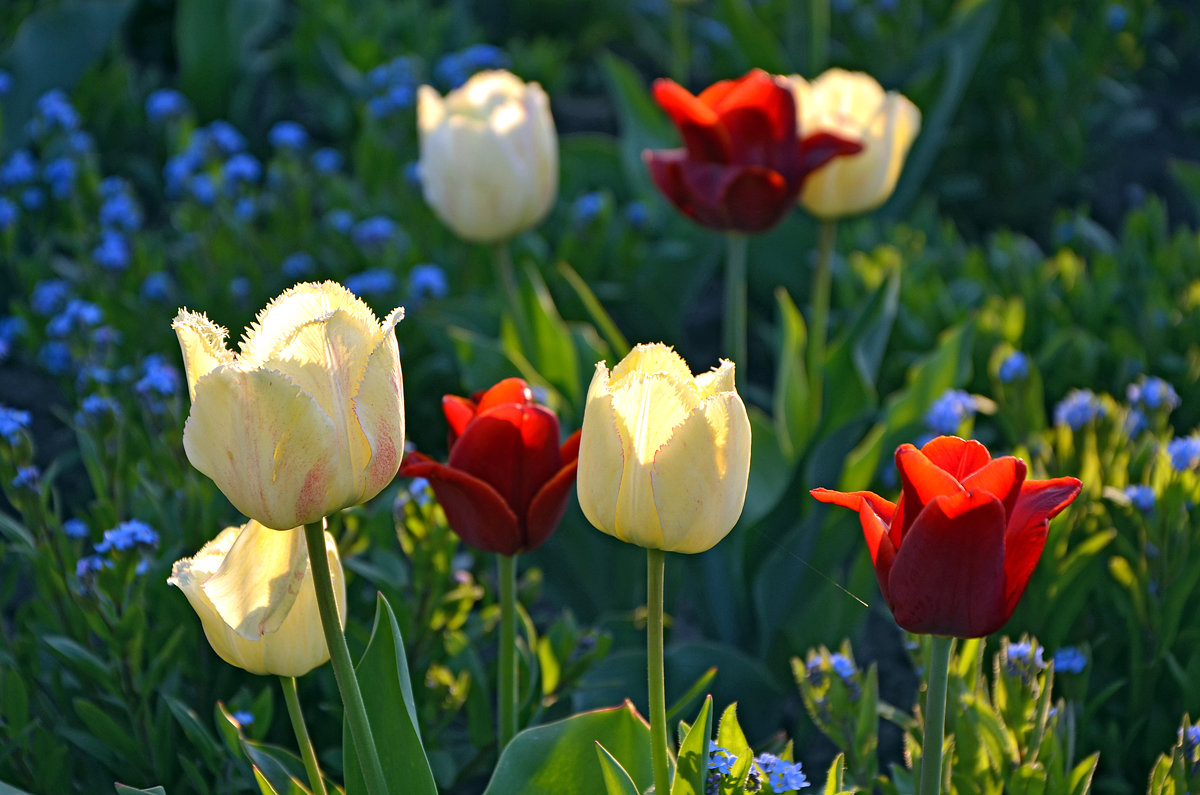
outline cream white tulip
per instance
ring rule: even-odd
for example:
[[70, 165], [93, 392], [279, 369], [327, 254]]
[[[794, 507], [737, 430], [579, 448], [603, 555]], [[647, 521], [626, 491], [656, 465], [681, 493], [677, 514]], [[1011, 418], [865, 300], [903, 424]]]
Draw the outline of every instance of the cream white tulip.
[[[280, 533], [251, 520], [244, 527], [229, 526], [192, 557], [175, 562], [168, 583], [181, 589], [202, 621], [203, 630], [212, 648], [225, 661], [251, 673], [299, 677], [330, 659], [322, 626], [302, 527]], [[334, 538], [325, 531], [325, 545], [340, 622], [344, 629], [346, 618], [344, 575]]]
[[394, 328], [403, 315], [403, 308], [394, 309], [381, 324], [368, 306], [339, 284], [327, 282], [298, 284], [271, 302], [244, 335], [237, 354], [225, 347], [227, 331], [200, 314], [181, 309], [173, 324], [181, 346], [192, 404], [182, 440], [190, 463], [213, 480], [239, 511], [266, 526], [282, 530], [314, 522], [338, 510], [370, 500], [395, 477], [405, 443], [401, 368]]
[[820, 218], [832, 219], [864, 213], [881, 205], [893, 192], [908, 151], [920, 128], [921, 114], [915, 105], [899, 92], [884, 92], [878, 82], [868, 74], [833, 68], [809, 83], [796, 74], [789, 78], [796, 98], [799, 127], [803, 136], [826, 130], [859, 140], [864, 148], [860, 153], [836, 158], [807, 176], [799, 201], [807, 211]]
[[610, 372], [603, 361], [598, 364], [588, 392], [580, 444], [577, 489], [582, 512], [601, 531], [642, 547], [694, 554], [708, 550], [726, 536], [740, 517], [747, 489], [751, 446], [751, 430], [746, 409], [735, 389], [733, 363], [723, 359], [718, 367], [695, 378], [683, 358], [663, 344], [638, 345]]
[[418, 99], [418, 123], [420, 142], [420, 173], [425, 198], [439, 218], [464, 240], [479, 243], [501, 242], [538, 223], [549, 211], [556, 197], [558, 181], [558, 141], [546, 94], [538, 83], [526, 83], [505, 70], [480, 72], [443, 98], [430, 86], [421, 86]]

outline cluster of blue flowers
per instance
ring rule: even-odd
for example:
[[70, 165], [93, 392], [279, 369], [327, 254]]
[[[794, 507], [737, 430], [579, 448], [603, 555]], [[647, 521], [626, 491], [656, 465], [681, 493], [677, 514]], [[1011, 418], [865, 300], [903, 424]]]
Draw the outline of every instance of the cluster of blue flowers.
[[366, 82], [367, 96], [366, 105], [368, 113], [374, 118], [383, 119], [413, 107], [416, 100], [417, 88], [420, 82], [418, 61], [412, 57], [402, 56], [373, 68], [367, 75]]
[[1004, 648], [1003, 657], [1005, 671], [1010, 675], [1020, 677], [1022, 681], [1028, 685], [1036, 675], [1047, 667], [1044, 657], [1044, 648], [1025, 640], [1017, 642], [1007, 642]]
[[23, 433], [28, 431], [31, 426], [32, 417], [29, 412], [0, 405], [0, 436], [9, 446], [14, 446], [21, 442]]
[[1134, 507], [1143, 514], [1147, 514], [1153, 511], [1156, 501], [1156, 495], [1154, 490], [1151, 486], [1142, 484], [1126, 486], [1124, 493]]
[[[800, 763], [791, 763], [769, 753], [764, 753], [755, 757], [745, 783], [745, 791], [749, 793], [760, 792], [765, 784], [775, 793], [795, 792], [810, 785]], [[710, 740], [708, 748], [709, 757], [707, 766], [708, 772], [705, 787], [705, 793], [714, 795], [720, 792], [724, 777], [731, 775], [737, 758], [726, 749], [717, 745]]]
[[153, 124], [164, 124], [181, 119], [191, 112], [191, 107], [185, 96], [174, 89], [164, 88], [153, 91], [149, 94], [145, 102], [145, 112], [148, 120]]
[[1077, 431], [1096, 420], [1105, 416], [1106, 410], [1102, 402], [1091, 390], [1083, 389], [1073, 389], [1054, 407], [1054, 423], [1060, 426], [1065, 425], [1070, 427], [1072, 431]]
[[1166, 451], [1173, 469], [1179, 472], [1200, 468], [1200, 433], [1173, 439], [1167, 444]]
[[1055, 672], [1061, 674], [1077, 674], [1082, 672], [1087, 664], [1087, 658], [1081, 650], [1072, 646], [1067, 646], [1059, 649], [1053, 656]]
[[222, 195], [232, 203], [235, 217], [242, 221], [250, 221], [258, 211], [254, 190], [262, 177], [262, 167], [259, 161], [246, 150], [247, 144], [242, 134], [226, 121], [218, 120], [192, 131], [183, 150], [168, 159], [163, 171], [166, 195], [170, 198], [177, 199], [190, 198], [205, 208], [213, 206]]
[[[84, 169], [92, 168], [88, 160], [94, 152], [94, 143], [90, 135], [80, 128], [80, 116], [63, 91], [54, 89], [41, 96], [36, 102], [33, 115], [27, 124], [26, 133], [30, 148], [16, 149], [0, 166], [0, 233], [14, 229], [23, 211], [36, 212], [46, 208], [48, 197], [58, 201], [66, 201], [72, 197]], [[32, 152], [37, 151], [47, 158], [43, 163]]]
[[491, 69], [507, 69], [511, 65], [507, 54], [499, 48], [489, 44], [475, 44], [456, 52], [449, 53], [441, 57], [434, 66], [433, 74], [436, 83], [444, 89], [455, 89], [466, 83], [471, 76], [478, 72]]
[[[115, 562], [115, 554], [138, 551], [142, 552], [156, 549], [159, 543], [158, 533], [145, 523], [139, 520], [134, 519], [120, 523], [115, 527], [105, 531], [101, 541], [93, 545], [93, 553], [80, 558], [76, 566], [76, 578], [86, 586], [97, 573], [104, 569], [114, 568]], [[80, 522], [81, 527], [76, 524], [70, 532], [64, 522], [64, 532], [76, 538], [86, 538], [88, 534], [86, 525]], [[147, 560], [141, 559], [134, 570], [137, 575], [144, 573], [148, 565]]]
[[1007, 384], [1025, 380], [1029, 373], [1029, 361], [1027, 355], [1019, 351], [1013, 351], [1002, 361], [998, 370], [998, 377], [1001, 382]]
[[36, 492], [40, 488], [41, 476], [40, 470], [35, 465], [26, 465], [18, 467], [17, 473], [11, 482], [11, 486], [18, 491], [27, 491]]
[[978, 407], [975, 397], [963, 390], [947, 390], [939, 399], [937, 399], [924, 416], [924, 424], [935, 435], [952, 435], [957, 433], [963, 422], [975, 415]]

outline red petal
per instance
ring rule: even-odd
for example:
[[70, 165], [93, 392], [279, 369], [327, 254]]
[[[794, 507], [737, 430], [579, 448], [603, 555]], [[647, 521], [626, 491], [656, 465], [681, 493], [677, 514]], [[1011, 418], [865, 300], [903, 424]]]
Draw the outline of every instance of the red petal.
[[970, 475], [988, 464], [991, 459], [990, 453], [985, 446], [974, 440], [967, 440], [954, 436], [939, 436], [922, 446], [922, 453], [939, 467], [948, 472], [961, 482]]
[[499, 493], [486, 483], [460, 470], [437, 463], [418, 453], [409, 453], [400, 472], [405, 476], [427, 478], [450, 526], [465, 543], [475, 548], [507, 555], [515, 554], [521, 550], [523, 541], [516, 516]]
[[1070, 504], [1080, 492], [1081, 482], [1073, 476], [1048, 480], [1026, 481], [1022, 486], [1015, 508], [1010, 512], [1006, 540], [1006, 610], [1011, 614], [1023, 593], [1044, 549], [1050, 520]]
[[449, 466], [469, 473], [487, 483], [498, 492], [518, 517], [524, 517], [535, 492], [562, 467], [558, 444], [558, 422], [554, 414], [543, 406], [506, 403], [477, 415], [450, 452]]
[[1027, 472], [1026, 462], [1011, 456], [1006, 456], [991, 461], [962, 480], [963, 487], [970, 491], [982, 490], [992, 494], [1002, 501], [1007, 515], [1011, 517]]
[[980, 637], [999, 629], [1009, 617], [1005, 597], [1005, 517], [1003, 505], [993, 496], [984, 492], [961, 493], [937, 497], [926, 506], [906, 534], [891, 571], [889, 581], [890, 602], [897, 624], [911, 632], [962, 637]]
[[887, 532], [896, 510], [895, 505], [871, 492], [860, 492], [846, 493], [819, 488], [810, 491], [811, 495], [820, 501], [849, 508], [858, 512], [865, 539], [867, 543], [880, 587], [886, 601], [891, 604], [888, 582], [889, 574], [895, 560], [896, 552]]
[[478, 399], [478, 406], [475, 413], [480, 414], [498, 405], [509, 403], [515, 403], [523, 405], [533, 403], [532, 393], [526, 382], [522, 378], [513, 377], [502, 380], [482, 394]]
[[476, 413], [476, 405], [474, 401], [463, 397], [452, 395], [444, 395], [443, 400], [443, 411], [449, 425], [450, 433], [449, 446], [452, 447], [454, 443], [463, 432], [468, 424], [474, 417]]
[[571, 487], [575, 483], [578, 465], [577, 458], [572, 460], [548, 481], [543, 486], [532, 499], [529, 507], [525, 525], [525, 547], [520, 551], [528, 551], [536, 548], [549, 538], [560, 522], [566, 510]]
[[964, 492], [963, 488], [956, 477], [929, 459], [923, 451], [910, 444], [903, 444], [895, 451], [895, 459], [902, 485], [904, 506], [899, 527], [899, 537], [892, 536], [898, 547], [904, 543], [907, 532], [928, 504], [937, 497]]
[[[797, 157], [795, 100], [792, 91], [761, 70], [757, 70], [748, 74], [714, 100], [713, 106], [720, 117], [720, 124], [728, 132], [732, 161], [738, 163], [760, 165], [790, 172]], [[706, 91], [700, 98], [706, 102], [709, 98]]]
[[652, 90], [655, 99], [679, 130], [689, 157], [696, 160], [712, 162], [728, 162], [731, 150], [728, 135], [722, 127], [717, 113], [707, 104], [673, 81], [666, 79], [655, 80]]
[[760, 167], [725, 166], [684, 160], [679, 165], [679, 175], [685, 193], [691, 202], [691, 215], [702, 224], [714, 228], [747, 232], [761, 232], [773, 226], [794, 206], [796, 194], [779, 173]]
[[577, 430], [569, 437], [565, 440], [560, 449], [560, 454], [563, 462], [568, 463], [578, 459], [581, 436], [581, 430]]
[[798, 150], [796, 161], [798, 170], [795, 178], [801, 182], [808, 175], [836, 157], [856, 154], [863, 150], [862, 143], [827, 132], [821, 132], [803, 137], [797, 144]]

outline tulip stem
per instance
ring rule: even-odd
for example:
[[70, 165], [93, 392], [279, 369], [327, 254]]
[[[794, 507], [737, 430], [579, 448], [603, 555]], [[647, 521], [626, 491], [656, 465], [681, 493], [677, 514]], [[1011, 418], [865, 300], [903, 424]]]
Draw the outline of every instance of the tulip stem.
[[670, 791], [669, 758], [665, 689], [663, 626], [664, 596], [665, 551], [647, 548], [647, 624], [649, 708], [651, 727], [651, 748], [655, 793], [659, 795], [668, 795]]
[[949, 660], [953, 644], [953, 638], [935, 635], [931, 639], [931, 651], [924, 720], [924, 736], [921, 758], [921, 771], [919, 795], [940, 795], [942, 762]]
[[313, 795], [328, 795], [324, 782], [311, 740], [306, 727], [299, 700], [295, 677], [279, 676], [288, 712], [309, 780]]
[[518, 670], [516, 664], [516, 555], [498, 554], [500, 615], [500, 642], [498, 666], [499, 671], [498, 700], [499, 724], [498, 730], [499, 752], [502, 752], [515, 735], [517, 730]]
[[747, 278], [746, 269], [748, 236], [730, 231], [727, 235], [727, 257], [725, 279], [725, 294], [724, 333], [725, 353], [744, 372], [748, 372], [747, 351]]
[[808, 332], [808, 374], [810, 411], [814, 412], [819, 423], [823, 407], [823, 373], [827, 335], [828, 316], [831, 297], [831, 262], [836, 236], [836, 222], [832, 220], [822, 220], [819, 229], [817, 258], [814, 267], [811, 295], [812, 304]]
[[305, 533], [320, 618], [350, 732], [350, 740], [355, 747], [368, 793], [372, 795], [387, 795], [388, 791], [363, 700], [341, 624], [335, 600], [324, 535], [324, 522], [305, 524]]

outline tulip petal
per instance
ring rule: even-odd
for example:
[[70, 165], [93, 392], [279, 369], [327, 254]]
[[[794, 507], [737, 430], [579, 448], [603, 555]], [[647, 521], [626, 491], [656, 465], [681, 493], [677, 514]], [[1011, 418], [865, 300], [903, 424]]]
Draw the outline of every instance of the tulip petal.
[[672, 378], [687, 381], [693, 380], [691, 370], [683, 358], [671, 347], [661, 343], [638, 344], [612, 370], [609, 381], [614, 386], [630, 373], [662, 373]]
[[417, 452], [407, 454], [400, 471], [401, 476], [427, 478], [450, 526], [466, 544], [475, 548], [507, 555], [518, 554], [524, 545], [516, 515], [497, 491], [485, 482], [464, 471], [440, 464]]
[[534, 404], [507, 403], [478, 414], [455, 444], [450, 453], [448, 466], [468, 473], [487, 483], [500, 494], [518, 518], [524, 517], [535, 492], [563, 466], [559, 450], [559, 426], [555, 414], [544, 407]]
[[752, 431], [742, 399], [735, 392], [725, 392], [710, 397], [689, 413], [654, 453], [650, 474], [655, 509], [659, 519], [662, 535], [656, 544], [641, 544], [669, 551], [695, 553], [708, 550], [727, 535], [741, 516], [748, 480]]
[[991, 459], [990, 454], [985, 446], [974, 440], [967, 440], [954, 436], [941, 436], [933, 439], [921, 448], [921, 452], [935, 465], [949, 473], [960, 482], [989, 463]]
[[962, 486], [969, 491], [982, 490], [992, 494], [1000, 499], [1005, 508], [1006, 516], [1011, 517], [1026, 476], [1027, 466], [1024, 461], [1011, 456], [1005, 456], [991, 461], [962, 480]]
[[[525, 545], [521, 551], [526, 552], [535, 549], [547, 540], [561, 521], [567, 507], [571, 487], [576, 481], [578, 459], [570, 459], [563, 468], [544, 484], [532, 499], [526, 516]], [[576, 432], [572, 437], [577, 448], [580, 433]]]
[[464, 397], [453, 395], [444, 395], [443, 400], [443, 412], [447, 420], [450, 430], [450, 439], [449, 443], [451, 447], [464, 430], [469, 422], [474, 418], [476, 411], [476, 405], [474, 401]]
[[1026, 481], [1021, 488], [1015, 507], [1009, 514], [1005, 563], [1006, 579], [1006, 605], [1010, 614], [1015, 608], [1040, 558], [1046, 541], [1049, 521], [1074, 500], [1081, 490], [1081, 482], [1073, 476], [1053, 479]]
[[871, 492], [865, 491], [846, 493], [819, 488], [810, 491], [811, 496], [822, 502], [838, 505], [858, 512], [862, 529], [881, 591], [886, 601], [891, 605], [888, 580], [896, 555], [896, 549], [887, 531], [897, 510], [896, 505]]
[[403, 380], [394, 328], [404, 315], [404, 308], [396, 308], [383, 323], [384, 336], [368, 359], [364, 376], [352, 401], [354, 412], [370, 452], [370, 457], [364, 468], [354, 470], [362, 473], [360, 487], [353, 504], [365, 502], [375, 496], [395, 478], [404, 447], [405, 431], [405, 415], [403, 401]]
[[328, 497], [339, 470], [346, 470], [333, 422], [314, 399], [283, 374], [262, 370], [244, 372], [222, 365], [196, 383], [196, 398], [185, 426], [183, 440], [188, 460], [200, 471], [212, 479], [238, 511], [274, 529], [285, 530], [322, 519], [330, 508]]
[[833, 159], [838, 157], [857, 154], [862, 151], [862, 145], [859, 141], [850, 139], [837, 134], [826, 132], [818, 132], [804, 137], [798, 144], [798, 170], [794, 178], [802, 182], [806, 176], [820, 168]]
[[292, 347], [291, 355], [303, 357], [303, 361], [326, 361], [328, 357], [319, 346], [311, 342], [296, 344], [294, 337], [315, 320], [324, 320], [340, 311], [346, 314], [346, 329], [356, 329], [360, 337], [374, 340], [379, 334], [378, 323], [371, 309], [359, 298], [340, 284], [330, 281], [318, 283], [302, 283], [294, 286], [278, 296], [259, 312], [254, 323], [247, 329], [240, 344], [239, 365], [246, 369], [257, 367], [274, 357], [284, 348]]
[[280, 531], [267, 528], [252, 520], [245, 525], [218, 569], [200, 585], [222, 620], [244, 639], [258, 641], [265, 633], [277, 631], [295, 602], [308, 567], [307, 549], [302, 528]]
[[677, 164], [678, 176], [685, 203], [679, 203], [679, 208], [709, 227], [748, 232], [765, 231], [776, 224], [791, 207], [799, 187], [799, 181], [790, 186], [781, 173], [764, 167], [717, 164], [685, 160]]
[[790, 89], [762, 71], [756, 70], [734, 83], [730, 90], [722, 92], [719, 97], [705, 92], [700, 99], [710, 102], [720, 117], [720, 123], [727, 131], [731, 144], [732, 161], [737, 163], [761, 165], [776, 169], [789, 168], [796, 154], [790, 143], [796, 137], [796, 122], [795, 99]]
[[655, 81], [652, 87], [653, 96], [679, 130], [689, 159], [711, 162], [726, 162], [732, 155], [727, 133], [721, 128], [718, 114], [701, 98], [695, 96], [674, 81], [663, 78]]
[[532, 392], [527, 383], [522, 378], [512, 377], [502, 380], [476, 398], [477, 402], [476, 413], [480, 414], [499, 405], [511, 403], [522, 404], [529, 404], [533, 402]]
[[965, 491], [958, 480], [950, 473], [930, 460], [922, 451], [910, 444], [903, 444], [895, 451], [895, 460], [902, 484], [902, 507], [898, 538], [894, 535], [892, 540], [898, 547], [904, 543], [904, 536], [928, 503], [938, 496], [960, 493]]
[[1005, 598], [1005, 515], [1003, 505], [991, 494], [979, 491], [938, 496], [928, 503], [906, 533], [889, 576], [889, 592], [893, 613], [898, 625], [911, 632], [966, 637], [979, 637], [997, 630], [1009, 618]]
[[234, 359], [233, 353], [226, 348], [226, 341], [229, 331], [209, 320], [204, 314], [181, 310], [173, 321], [172, 327], [176, 332], [182, 351], [190, 398], [195, 400], [195, 383], [219, 365], [231, 363]]

